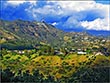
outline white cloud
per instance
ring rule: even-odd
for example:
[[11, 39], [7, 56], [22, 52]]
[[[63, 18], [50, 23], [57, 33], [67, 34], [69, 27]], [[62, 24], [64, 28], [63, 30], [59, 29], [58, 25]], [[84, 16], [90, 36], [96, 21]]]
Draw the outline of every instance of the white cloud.
[[8, 0], [6, 3], [7, 5], [18, 6], [25, 3], [29, 3], [35, 5], [37, 1], [35, 0]]
[[12, 0], [14, 1], [10, 0], [6, 2], [8, 3], [6, 4], [14, 5], [12, 6], [17, 6], [26, 2], [25, 0], [21, 0], [23, 1], [19, 0], [18, 1], [14, 0], [16, 1]]
[[[72, 26], [69, 25], [71, 25], [73, 24], [74, 25], [79, 26], [79, 25], [82, 26], [87, 29], [98, 30], [110, 30], [110, 25], [109, 21], [110, 19], [109, 12], [110, 14], [109, 7], [110, 5], [97, 3], [94, 1], [73, 1], [75, 2], [71, 1], [58, 1], [54, 2], [61, 8], [62, 8], [62, 9], [65, 14], [69, 14], [72, 16], [65, 22], [64, 26], [65, 25], [67, 24], [68, 27], [68, 25], [70, 26], [71, 29], [72, 27]], [[74, 16], [71, 14], [74, 14], [76, 12], [86, 11], [88, 10], [96, 10], [101, 11], [100, 14], [100, 15], [104, 17], [103, 19], [98, 18], [90, 22], [86, 21], [78, 22], [78, 18], [76, 17], [82, 18], [82, 16], [77, 16], [79, 15]], [[48, 0], [48, 3], [52, 3], [52, 1], [49, 2]], [[73, 26], [73, 27], [73, 28], [75, 27]]]
[[[107, 16], [108, 18], [109, 13], [108, 15], [109, 7], [110, 5], [106, 5], [98, 3], [97, 3], [94, 1], [57, 1], [55, 2], [54, 0], [55, 5], [60, 7], [61, 8], [66, 12], [73, 13], [73, 12], [77, 12], [89, 10], [103, 10], [103, 11], [102, 15], [104, 12], [105, 16]], [[50, 1], [51, 4], [53, 2], [51, 1]], [[49, 3], [49, 1], [47, 2]]]
[[[41, 8], [36, 8], [38, 9], [35, 8], [31, 9], [33, 13], [37, 13], [46, 15], [50, 14], [51, 15], [58, 15], [63, 14], [63, 11], [57, 8], [56, 6], [47, 5]], [[27, 10], [28, 10], [28, 9], [27, 8]], [[30, 11], [30, 10], [29, 9], [29, 11]]]
[[105, 30], [109, 31], [110, 29], [110, 24], [109, 19], [105, 18], [106, 19], [101, 19], [99, 18], [91, 22], [85, 21], [81, 22], [81, 25], [87, 29], [90, 30]]
[[79, 27], [80, 26], [78, 20], [74, 18], [77, 18], [74, 16], [70, 16], [72, 17], [69, 17], [65, 23], [63, 25], [64, 27], [71, 28], [71, 29], [77, 27]]
[[54, 25], [54, 26], [58, 24], [55, 22], [51, 24]]
[[[109, 12], [110, 14], [109, 7], [110, 5], [105, 4], [97, 3], [94, 1], [47, 1], [47, 2], [44, 6], [40, 7], [36, 7], [38, 8], [32, 6], [32, 5], [26, 9], [25, 9], [27, 13], [29, 13], [30, 16], [31, 14], [33, 18], [38, 19], [39, 19], [41, 15], [45, 17], [49, 17], [53, 16], [55, 19], [64, 17], [69, 16], [67, 20], [64, 22], [62, 26], [68, 25], [66, 26], [69, 26], [65, 28], [74, 28], [74, 26], [81, 26], [87, 29], [100, 30], [110, 30], [109, 28], [108, 21], [110, 19]], [[90, 22], [86, 21], [81, 21], [78, 19], [82, 19], [87, 16], [85, 15], [80, 12], [85, 12], [89, 10], [96, 10], [96, 12], [99, 11], [99, 13], [97, 14], [99, 14], [103, 17], [104, 17], [103, 19], [99, 18], [97, 18], [94, 20]], [[29, 1], [24, 0], [20, 0], [18, 1], [7, 1], [7, 3], [11, 3], [10, 4], [18, 6], [18, 5], [28, 2], [35, 5], [36, 3], [36, 1], [27, 0]], [[55, 23], [52, 24], [56, 25], [56, 23]], [[59, 23], [57, 23], [57, 24], [61, 24]]]

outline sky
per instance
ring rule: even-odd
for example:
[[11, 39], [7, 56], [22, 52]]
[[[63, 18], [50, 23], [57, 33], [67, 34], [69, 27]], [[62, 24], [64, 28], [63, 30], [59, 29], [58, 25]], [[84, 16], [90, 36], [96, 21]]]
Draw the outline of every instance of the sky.
[[95, 30], [99, 31], [102, 30], [106, 31], [110, 31], [110, 13], [109, 9], [110, 5], [110, 1], [104, 0], [105, 1], [101, 0], [93, 1], [95, 0], [83, 1], [84, 0], [80, 1], [79, 0], [75, 1], [68, 0], [64, 1], [60, 0], [62, 1], [44, 0], [16, 0], [18, 1], [12, 0], [4, 0], [0, 2], [0, 7], [1, 5], [0, 12], [0, 19], [7, 20], [17, 20], [17, 19], [33, 21], [40, 21], [44, 20], [44, 21], [53, 25], [60, 29], [65, 30]]

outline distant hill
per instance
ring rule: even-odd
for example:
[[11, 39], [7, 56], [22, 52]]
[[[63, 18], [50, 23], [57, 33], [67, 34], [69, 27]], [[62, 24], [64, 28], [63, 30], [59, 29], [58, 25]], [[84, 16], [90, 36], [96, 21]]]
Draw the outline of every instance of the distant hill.
[[92, 30], [88, 30], [87, 32], [93, 35], [98, 36], [105, 36], [105, 37], [109, 36], [110, 38], [110, 31], [106, 31], [100, 30], [101, 31]]
[[98, 30], [90, 30], [78, 29], [65, 29], [62, 31], [69, 32], [81, 32], [85, 31], [89, 34], [96, 36], [102, 36], [106, 37], [110, 36], [110, 31]]
[[89, 35], [87, 32], [65, 32], [60, 30], [56, 28], [52, 25], [48, 24], [44, 22], [40, 22], [32, 21], [34, 22], [20, 20], [10, 21], [8, 21], [0, 20], [0, 43], [2, 48], [15, 49], [19, 48], [20, 49], [30, 49], [36, 47], [36, 45], [40, 44], [51, 45], [53, 47], [70, 47], [68, 46], [78, 47], [78, 45], [81, 46], [79, 45], [85, 46], [83, 45], [84, 41], [90, 41], [88, 42], [95, 40], [93, 39], [98, 39], [94, 36]]

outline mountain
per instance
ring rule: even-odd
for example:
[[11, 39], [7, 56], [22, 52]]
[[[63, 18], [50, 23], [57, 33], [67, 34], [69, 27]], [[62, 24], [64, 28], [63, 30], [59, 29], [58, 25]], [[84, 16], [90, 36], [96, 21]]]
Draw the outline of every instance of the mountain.
[[98, 30], [100, 31], [92, 30], [87, 30], [87, 32], [93, 35], [98, 36], [106, 36], [104, 37], [110, 36], [110, 31]]
[[[40, 22], [32, 21], [34, 22], [20, 20], [10, 21], [8, 21], [0, 20], [0, 43], [2, 48], [13, 49], [29, 49], [34, 48], [38, 45], [42, 45], [41, 44], [45, 45], [49, 45], [53, 47], [75, 47], [77, 48], [81, 46], [83, 47], [81, 48], [86, 47], [89, 45], [90, 42], [95, 42], [96, 39], [102, 40], [102, 38], [93, 36], [88, 33], [84, 31], [85, 32], [65, 32], [58, 29], [52, 25], [50, 24], [48, 24], [43, 21], [44, 22]], [[88, 44], [85, 44], [85, 42], [88, 43]]]
[[100, 30], [90, 30], [78, 29], [65, 29], [62, 31], [69, 32], [81, 32], [85, 31], [89, 34], [96, 36], [104, 36], [105, 37], [110, 36], [110, 31]]
[[3, 44], [8, 43], [12, 43], [17, 45], [18, 42], [22, 44], [23, 43], [30, 45], [34, 45], [41, 42], [48, 44], [51, 44], [56, 45], [60, 44], [59, 41], [62, 41], [63, 35], [64, 37], [64, 32], [55, 28], [55, 27], [51, 25], [44, 22], [32, 22], [28, 21], [16, 20], [11, 22], [9, 21], [5, 21], [1, 20], [0, 23], [0, 31], [1, 43]]

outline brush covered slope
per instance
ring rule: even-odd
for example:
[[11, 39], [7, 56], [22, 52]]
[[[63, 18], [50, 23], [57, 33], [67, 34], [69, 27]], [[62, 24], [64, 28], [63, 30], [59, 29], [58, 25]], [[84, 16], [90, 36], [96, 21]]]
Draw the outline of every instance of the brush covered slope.
[[18, 20], [12, 21], [8, 21], [0, 20], [0, 44], [2, 48], [11, 49], [32, 49], [39, 45], [50, 45], [50, 46], [59, 48], [61, 47], [65, 48], [70, 48], [74, 47], [75, 49], [82, 48], [90, 48], [90, 49], [94, 47], [102, 47], [100, 46], [108, 47], [109, 39], [109, 37], [99, 37], [93, 36], [89, 34], [86, 32], [65, 32], [58, 29], [52, 25], [44, 22], [34, 22]]
[[86, 32], [64, 32], [51, 25], [44, 22], [34, 22], [18, 20], [12, 21], [5, 21], [1, 20], [0, 23], [0, 44], [2, 48], [0, 51], [0, 66], [1, 78], [1, 82], [27, 82], [48, 83], [69, 83], [73, 82], [77, 83], [84, 82], [110, 82], [109, 78], [110, 60], [110, 39], [106, 37], [102, 37], [93, 36], [89, 34]]
[[0, 34], [1, 39], [0, 43], [1, 43], [3, 47], [9, 48], [8, 47], [8, 46], [6, 47], [6, 45], [11, 45], [9, 46], [10, 48], [8, 49], [12, 49], [11, 48], [10, 46], [15, 47], [18, 45], [23, 46], [28, 46], [28, 48], [33, 48], [35, 45], [40, 43], [41, 42], [46, 44], [50, 44], [54, 46], [59, 44], [60, 46], [63, 36], [64, 36], [64, 32], [57, 29], [53, 26], [44, 22], [34, 22], [24, 21], [18, 20], [11, 22], [1, 20], [0, 23], [0, 32], [1, 36]]

